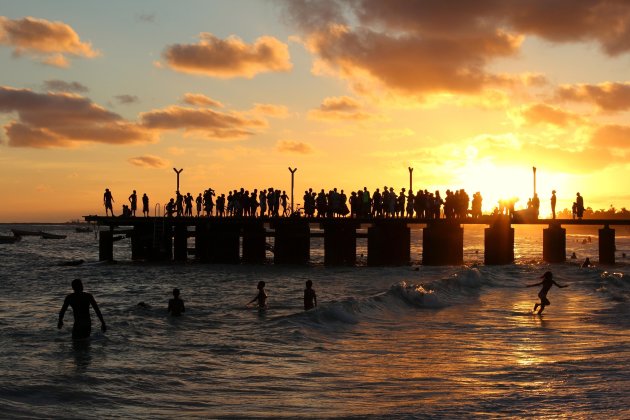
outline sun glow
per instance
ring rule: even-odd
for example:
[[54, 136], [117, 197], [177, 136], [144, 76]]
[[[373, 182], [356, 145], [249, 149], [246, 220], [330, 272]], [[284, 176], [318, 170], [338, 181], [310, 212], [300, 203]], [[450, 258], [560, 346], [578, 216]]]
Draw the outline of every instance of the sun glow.
[[[518, 198], [516, 209], [526, 208], [527, 200], [533, 196], [534, 188], [534, 177], [532, 167], [498, 166], [488, 161], [479, 161], [472, 159], [459, 171], [458, 178], [460, 183], [470, 196], [479, 190], [483, 198], [482, 209], [484, 213], [491, 213], [498, 205], [499, 200]], [[536, 169], [536, 191], [542, 203], [546, 202], [553, 189], [564, 189], [564, 181], [561, 177]], [[547, 205], [541, 204], [541, 217], [545, 217], [549, 211]]]

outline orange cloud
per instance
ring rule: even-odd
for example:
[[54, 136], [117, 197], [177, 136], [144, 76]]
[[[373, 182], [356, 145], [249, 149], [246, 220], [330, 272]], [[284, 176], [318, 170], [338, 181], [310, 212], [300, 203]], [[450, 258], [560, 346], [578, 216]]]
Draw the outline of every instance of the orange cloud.
[[223, 108], [225, 106], [220, 102], [212, 99], [205, 95], [201, 94], [190, 93], [186, 93], [183, 98], [182, 102], [189, 105], [198, 106], [203, 106], [219, 108]]
[[346, 96], [325, 98], [318, 109], [311, 110], [308, 114], [309, 118], [316, 120], [348, 120], [359, 121], [373, 119], [378, 117], [374, 114], [363, 111], [363, 105], [353, 98]]
[[125, 120], [119, 115], [107, 110], [84, 97], [67, 93], [37, 93], [27, 89], [16, 89], [0, 86], [0, 113], [17, 113], [17, 120], [12, 120], [4, 127], [9, 146], [42, 148], [51, 147], [71, 147], [83, 142], [96, 142], [110, 144], [144, 143], [153, 141], [153, 136], [145, 130], [135, 124]]
[[[375, 88], [412, 96], [423, 96], [438, 93], [473, 94], [489, 86], [505, 86], [519, 79], [510, 76], [493, 74], [488, 65], [494, 60], [518, 54], [524, 37], [534, 35], [555, 43], [597, 42], [607, 54], [614, 55], [630, 51], [630, 3], [615, 1], [581, 1], [513, 0], [474, 2], [463, 2], [455, 0], [436, 1], [388, 0], [358, 0], [350, 2], [333, 1], [317, 2], [302, 0], [288, 0], [284, 2], [289, 16], [305, 34], [305, 44], [319, 59], [314, 68], [317, 73], [331, 74], [348, 80], [357, 92], [369, 92]], [[545, 81], [538, 79], [522, 81], [539, 85]]]
[[178, 106], [171, 106], [164, 109], [154, 110], [140, 114], [140, 120], [143, 127], [156, 130], [177, 130], [181, 129], [189, 133], [198, 133], [210, 139], [224, 140], [231, 139], [237, 139], [252, 135], [256, 129], [266, 128], [267, 124], [265, 120], [258, 118], [248, 118], [237, 112], [220, 112], [206, 108], [189, 108]]
[[270, 104], [264, 104], [256, 103], [252, 111], [254, 114], [265, 115], [270, 117], [281, 118], [287, 118], [289, 115], [288, 108], [285, 106]]
[[279, 140], [276, 145], [276, 149], [281, 152], [295, 153], [300, 154], [310, 154], [314, 151], [311, 145], [307, 143], [290, 140]]
[[133, 165], [141, 167], [158, 168], [164, 168], [170, 165], [168, 161], [157, 156], [149, 155], [145, 155], [147, 156], [142, 156], [134, 157], [127, 160]]
[[252, 78], [259, 73], [268, 72], [286, 72], [292, 68], [287, 45], [270, 36], [259, 37], [253, 44], [246, 44], [240, 38], [233, 36], [223, 40], [210, 33], [201, 33], [199, 42], [195, 44], [176, 44], [168, 46], [163, 53], [163, 57], [171, 68], [177, 71], [214, 77], [225, 78], [243, 77]]
[[524, 107], [520, 111], [520, 115], [526, 123], [535, 125], [536, 124], [549, 124], [561, 127], [566, 127], [578, 123], [585, 122], [583, 118], [576, 114], [551, 106], [544, 104], [536, 104]]
[[13, 48], [14, 57], [28, 53], [41, 57], [41, 62], [50, 65], [58, 67], [68, 67], [67, 55], [77, 57], [94, 58], [100, 53], [93, 49], [91, 43], [81, 41], [79, 36], [69, 25], [57, 21], [53, 22], [42, 19], [27, 17], [15, 20], [0, 16], [0, 44], [6, 45]]
[[606, 125], [596, 129], [591, 140], [591, 144], [595, 147], [624, 149], [626, 151], [630, 151], [630, 126], [610, 125]]
[[568, 85], [560, 86], [556, 91], [555, 96], [556, 100], [590, 103], [597, 105], [601, 109], [607, 111], [625, 111], [630, 109], [630, 83], [618, 83], [606, 82], [597, 85], [589, 84]]

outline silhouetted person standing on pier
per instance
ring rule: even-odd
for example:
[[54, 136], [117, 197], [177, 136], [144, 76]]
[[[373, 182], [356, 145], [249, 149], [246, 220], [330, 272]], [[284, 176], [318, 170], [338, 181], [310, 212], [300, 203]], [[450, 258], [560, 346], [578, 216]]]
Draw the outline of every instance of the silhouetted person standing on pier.
[[576, 195], [576, 214], [578, 219], [582, 219], [584, 211], [584, 205], [583, 198], [580, 194], [579, 191]]
[[313, 308], [317, 306], [317, 300], [316, 293], [314, 289], [312, 289], [312, 282], [311, 280], [307, 280], [305, 286], [306, 284], [306, 287], [304, 291], [304, 310], [308, 310]]
[[556, 213], [555, 211], [557, 198], [556, 200], [556, 190], [553, 190], [552, 192], [551, 201], [552, 218], [555, 219], [556, 219]]
[[133, 190], [133, 192], [129, 197], [128, 199], [130, 203], [130, 207], [131, 215], [135, 217], [137, 208], [137, 197], [136, 190]]
[[536, 303], [534, 307], [533, 311], [534, 313], [540, 305], [540, 309], [537, 314], [541, 314], [546, 306], [550, 305], [550, 302], [547, 298], [547, 294], [553, 285], [555, 285], [560, 288], [568, 287], [568, 285], [561, 285], [557, 283], [553, 280], [553, 276], [551, 272], [547, 270], [541, 278], [544, 278], [541, 282], [534, 284], [528, 285], [525, 287], [534, 287], [539, 285], [543, 286], [538, 295], [541, 301], [540, 303]]
[[104, 199], [104, 204], [106, 212], [106, 216], [110, 215], [109, 214], [108, 211], [111, 211], [111, 216], [113, 217], [114, 215], [113, 210], [113, 206], [112, 204], [114, 201], [112, 194], [108, 188], [106, 188], [105, 191], [103, 201]]
[[178, 288], [174, 288], [172, 294], [173, 292], [173, 298], [169, 300], [168, 307], [167, 311], [173, 316], [180, 316], [185, 310], [184, 301], [180, 297], [180, 291]]
[[142, 197], [143, 209], [143, 215], [144, 217], [148, 217], [149, 215], [149, 199], [146, 193], [144, 193]]
[[63, 319], [68, 306], [72, 307], [74, 318], [74, 324], [72, 334], [72, 339], [82, 339], [89, 338], [91, 333], [91, 319], [89, 309], [92, 306], [101, 323], [101, 331], [106, 332], [106, 326], [103, 317], [95, 300], [92, 295], [83, 291], [83, 285], [80, 279], [75, 279], [72, 283], [72, 287], [74, 292], [66, 297], [59, 314], [58, 329], [63, 328]]

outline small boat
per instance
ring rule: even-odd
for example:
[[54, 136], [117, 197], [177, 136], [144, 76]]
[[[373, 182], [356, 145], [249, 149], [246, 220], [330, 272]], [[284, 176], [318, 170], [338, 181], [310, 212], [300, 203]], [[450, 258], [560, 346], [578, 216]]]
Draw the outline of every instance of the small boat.
[[19, 236], [10, 236], [0, 235], [0, 244], [14, 243], [15, 242], [21, 239], [21, 237]]
[[43, 232], [44, 231], [40, 232], [40, 236], [44, 239], [64, 239], [68, 236], [66, 235], [62, 235]]
[[80, 233], [88, 233], [92, 231], [92, 227], [88, 226], [84, 226], [86, 227], [75, 227], [75, 232]]
[[42, 232], [38, 231], [34, 231], [15, 229], [11, 229], [11, 230], [15, 236], [40, 236]]

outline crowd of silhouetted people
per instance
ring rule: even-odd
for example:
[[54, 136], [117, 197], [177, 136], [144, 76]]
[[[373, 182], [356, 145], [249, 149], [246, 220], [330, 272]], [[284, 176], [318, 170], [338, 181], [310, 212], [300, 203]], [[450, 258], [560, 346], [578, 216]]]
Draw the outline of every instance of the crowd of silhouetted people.
[[[177, 217], [278, 217], [301, 216], [311, 218], [332, 218], [339, 217], [362, 218], [376, 218], [459, 219], [470, 218], [477, 219], [482, 216], [482, 197], [480, 192], [473, 193], [472, 199], [464, 189], [452, 190], [447, 189], [443, 197], [437, 189], [434, 193], [422, 188], [415, 193], [402, 188], [397, 192], [392, 187], [384, 186], [382, 190], [377, 187], [372, 194], [366, 187], [346, 194], [344, 190], [335, 188], [327, 192], [323, 189], [317, 192], [310, 188], [302, 195], [303, 206], [293, 210], [286, 191], [273, 188], [248, 190], [241, 188], [218, 194], [211, 187], [194, 197], [190, 192], [183, 194], [177, 191], [156, 216]], [[517, 197], [499, 201], [492, 214], [514, 217]], [[135, 217], [138, 205], [138, 196], [135, 189], [122, 208], [122, 217]], [[532, 218], [538, 218], [540, 206], [540, 198], [535, 194], [529, 199], [525, 211]], [[584, 211], [583, 198], [578, 191], [573, 207], [573, 218], [582, 219]], [[103, 199], [106, 214], [114, 216], [113, 207], [114, 198], [110, 190], [106, 188]], [[149, 216], [149, 198], [145, 192], [140, 199], [144, 218]], [[550, 200], [552, 216], [555, 220], [556, 192], [554, 189]]]
[[[183, 194], [178, 191], [165, 205], [163, 215], [167, 217], [278, 217], [299, 216], [314, 218], [350, 217], [355, 218], [386, 218], [403, 217], [424, 219], [481, 217], [482, 195], [477, 191], [471, 199], [464, 189], [446, 191], [443, 198], [438, 190], [433, 193], [427, 190], [407, 191], [404, 187], [397, 193], [394, 188], [385, 186], [382, 191], [378, 188], [372, 193], [365, 187], [349, 194], [335, 188], [326, 192], [323, 188], [317, 193], [311, 188], [303, 193], [303, 206], [292, 212], [286, 191], [273, 188], [249, 191], [243, 188], [232, 190], [225, 194], [218, 194], [210, 187], [195, 197], [190, 193]], [[129, 204], [122, 205], [122, 217], [135, 217], [139, 199], [134, 189], [128, 198]], [[103, 197], [106, 214], [114, 216], [113, 207], [114, 199], [110, 190], [106, 189]], [[143, 216], [149, 217], [149, 199], [145, 192], [141, 198]]]

